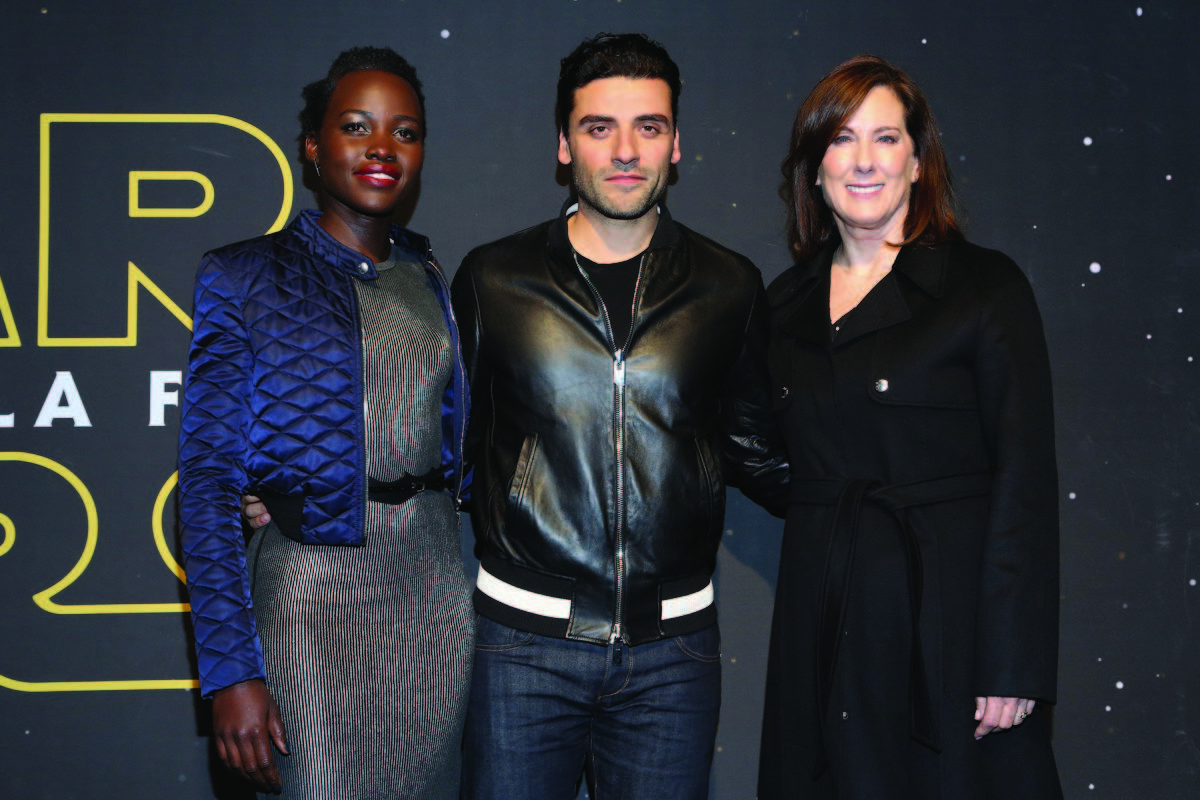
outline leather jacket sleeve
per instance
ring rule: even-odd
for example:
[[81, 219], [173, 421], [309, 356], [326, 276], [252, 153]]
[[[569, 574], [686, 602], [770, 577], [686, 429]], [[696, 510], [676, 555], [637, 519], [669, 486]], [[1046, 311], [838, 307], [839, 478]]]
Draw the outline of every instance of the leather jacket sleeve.
[[724, 425], [723, 456], [729, 484], [737, 487], [749, 498], [777, 516], [784, 516], [786, 507], [789, 464], [771, 412], [771, 386], [767, 364], [767, 354], [770, 331], [768, 302], [760, 277], [751, 311], [748, 317], [741, 353], [730, 375], [728, 397], [723, 409]]
[[[468, 383], [471, 388], [472, 408], [468, 424], [464, 452], [464, 471], [470, 470], [474, 463], [479, 444], [486, 432], [482, 429], [491, 418], [491, 393], [487, 390], [488, 378], [484, 355], [481, 351], [480, 320], [477, 295], [471, 272], [465, 262], [454, 275], [451, 291], [452, 306], [459, 328], [460, 342]], [[472, 500], [469, 486], [462, 498], [463, 505], [469, 509]]]

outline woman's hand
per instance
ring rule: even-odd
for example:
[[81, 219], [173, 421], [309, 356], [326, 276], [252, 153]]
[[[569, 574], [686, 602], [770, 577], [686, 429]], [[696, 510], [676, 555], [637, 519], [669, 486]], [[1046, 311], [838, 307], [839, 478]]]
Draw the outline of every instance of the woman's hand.
[[1027, 698], [999, 697], [976, 697], [976, 707], [975, 720], [980, 722], [975, 731], [975, 739], [978, 740], [991, 733], [1008, 729], [1022, 723], [1033, 710], [1036, 701]]
[[254, 785], [258, 791], [276, 793], [281, 792], [281, 784], [271, 745], [284, 755], [290, 754], [286, 742], [286, 734], [279, 710], [264, 681], [257, 678], [217, 690], [213, 697], [213, 723], [218, 755], [227, 767]]

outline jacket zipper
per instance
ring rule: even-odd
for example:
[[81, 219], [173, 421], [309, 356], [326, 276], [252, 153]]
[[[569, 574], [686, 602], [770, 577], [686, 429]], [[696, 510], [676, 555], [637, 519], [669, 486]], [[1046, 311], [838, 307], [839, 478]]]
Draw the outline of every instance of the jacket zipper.
[[365, 533], [368, 511], [368, 488], [366, 434], [368, 423], [368, 413], [364, 371], [366, 356], [365, 350], [366, 346], [365, 337], [362, 330], [361, 315], [356, 283], [351, 279], [348, 286], [358, 343], [357, 353], [358, 361], [356, 373], [358, 377], [357, 388], [363, 412], [358, 449], [360, 456], [360, 465], [359, 474], [362, 482], [359, 530], [359, 543], [365, 545]]
[[608, 341], [613, 349], [613, 420], [615, 459], [615, 497], [616, 507], [614, 564], [616, 584], [616, 594], [613, 626], [609, 641], [613, 648], [613, 665], [621, 666], [623, 635], [622, 631], [624, 590], [626, 565], [625, 522], [625, 438], [624, 434], [626, 371], [625, 355], [632, 339], [638, 306], [638, 301], [646, 257], [644, 252], [639, 262], [632, 302], [630, 328], [623, 346], [616, 349], [610, 317], [603, 300], [573, 251], [576, 266], [597, 301], [604, 320]]

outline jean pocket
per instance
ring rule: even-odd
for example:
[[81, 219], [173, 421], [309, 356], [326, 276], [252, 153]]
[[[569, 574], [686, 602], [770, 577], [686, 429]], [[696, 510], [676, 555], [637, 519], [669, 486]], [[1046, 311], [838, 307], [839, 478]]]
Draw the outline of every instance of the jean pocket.
[[719, 662], [721, 657], [721, 639], [718, 625], [713, 625], [699, 631], [675, 637], [674, 641], [681, 651], [695, 660], [706, 663]]
[[480, 651], [497, 652], [515, 649], [530, 644], [533, 640], [536, 634], [518, 630], [494, 621], [476, 613], [476, 625], [475, 648]]

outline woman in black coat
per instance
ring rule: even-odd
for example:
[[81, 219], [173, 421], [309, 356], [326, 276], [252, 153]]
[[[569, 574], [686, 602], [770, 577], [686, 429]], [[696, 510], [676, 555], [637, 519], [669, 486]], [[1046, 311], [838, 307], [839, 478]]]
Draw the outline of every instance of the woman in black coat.
[[798, 262], [771, 285], [774, 339], [770, 356], [779, 422], [791, 460], [791, 484], [770, 654], [758, 797], [936, 799], [1061, 797], [1045, 704], [1056, 699], [1058, 519], [1050, 374], [1041, 323], [1030, 286], [1017, 266], [1002, 254], [964, 242], [954, 217], [947, 164], [926, 99], [907, 75], [877, 57], [858, 57], [821, 79], [798, 113], [784, 170], [790, 241]]

